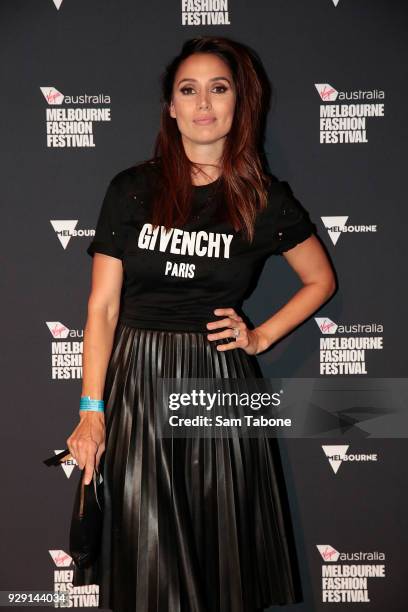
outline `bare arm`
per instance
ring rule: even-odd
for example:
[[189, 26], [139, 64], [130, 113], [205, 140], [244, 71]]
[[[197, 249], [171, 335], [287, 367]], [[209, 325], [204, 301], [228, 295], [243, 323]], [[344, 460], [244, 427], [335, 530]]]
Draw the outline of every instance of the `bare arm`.
[[[93, 260], [91, 292], [88, 301], [88, 310], [86, 323], [84, 331], [83, 356], [83, 374], [82, 395], [89, 396], [94, 399], [102, 399], [107, 369], [113, 345], [113, 339], [119, 313], [121, 288], [123, 281], [123, 274], [122, 263], [120, 259], [95, 252]], [[98, 467], [100, 458], [105, 448], [105, 421], [103, 412], [80, 411], [80, 422], [67, 440], [67, 444], [72, 456], [77, 460], [81, 470], [85, 466], [85, 484], [89, 483], [92, 478], [94, 467]]]
[[[102, 399], [107, 368], [113, 345], [113, 339], [119, 313], [120, 295], [123, 279], [122, 263], [119, 259], [95, 252], [93, 261], [91, 292], [88, 301], [88, 311], [84, 334], [83, 357], [83, 376], [82, 395], [90, 396], [97, 399]], [[80, 416], [83, 418], [87, 413], [82, 412]]]
[[299, 277], [303, 285], [288, 302], [268, 319], [254, 330], [259, 337], [259, 347], [257, 352], [262, 352], [306, 319], [331, 297], [335, 291], [336, 287], [335, 277], [330, 263], [317, 237], [313, 235], [282, 255]]

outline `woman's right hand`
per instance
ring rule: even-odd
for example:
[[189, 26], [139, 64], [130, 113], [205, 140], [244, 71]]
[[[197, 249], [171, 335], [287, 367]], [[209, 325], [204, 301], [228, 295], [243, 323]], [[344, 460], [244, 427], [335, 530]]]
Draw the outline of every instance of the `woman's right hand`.
[[84, 483], [89, 484], [92, 480], [94, 469], [98, 469], [101, 456], [105, 449], [105, 426], [104, 413], [92, 411], [84, 411], [80, 416], [80, 421], [70, 436], [66, 440], [71, 456], [77, 461], [78, 465], [81, 470], [85, 467]]

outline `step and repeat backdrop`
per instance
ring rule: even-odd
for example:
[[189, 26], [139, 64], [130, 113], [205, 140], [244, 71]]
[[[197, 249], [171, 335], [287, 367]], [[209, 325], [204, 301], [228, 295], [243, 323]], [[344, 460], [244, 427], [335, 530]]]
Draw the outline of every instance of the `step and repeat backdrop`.
[[[294, 193], [308, 211], [338, 276], [338, 292], [316, 313], [258, 359], [266, 378], [317, 378], [343, 390], [336, 409], [340, 426], [336, 435], [322, 429], [321, 435], [280, 441], [301, 573], [303, 603], [286, 608], [306, 612], [362, 610], [400, 612], [408, 609], [406, 516], [408, 508], [405, 426], [389, 431], [384, 411], [377, 406], [385, 387], [375, 381], [404, 380], [408, 376], [406, 315], [407, 291], [406, 287], [408, 207], [406, 195], [407, 161], [406, 100], [407, 3], [383, 0], [137, 0], [2, 0], [0, 10], [2, 154], [2, 345], [3, 401], [1, 434], [2, 476], [0, 590], [69, 590], [73, 607], [97, 607], [98, 586], [72, 588], [72, 560], [69, 554], [68, 533], [74, 495], [80, 472], [74, 461], [49, 469], [41, 460], [66, 447], [66, 439], [77, 424], [82, 372], [82, 346], [92, 261], [86, 253], [108, 182], [117, 172], [152, 155], [160, 111], [160, 74], [187, 38], [205, 34], [227, 36], [247, 44], [259, 54], [272, 85], [272, 104], [266, 128], [265, 150], [273, 173], [290, 184]], [[270, 257], [255, 290], [243, 307], [254, 326], [266, 320], [300, 287], [298, 279], [283, 257]], [[374, 422], [377, 435], [367, 433]]]

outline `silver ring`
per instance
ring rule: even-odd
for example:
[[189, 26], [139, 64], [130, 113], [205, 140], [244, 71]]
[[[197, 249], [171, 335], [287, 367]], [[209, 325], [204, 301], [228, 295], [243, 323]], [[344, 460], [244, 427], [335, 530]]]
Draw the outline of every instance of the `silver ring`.
[[236, 337], [234, 338], [238, 338], [240, 334], [240, 332], [239, 328], [235, 327], [233, 328], [232, 328], [234, 336]]

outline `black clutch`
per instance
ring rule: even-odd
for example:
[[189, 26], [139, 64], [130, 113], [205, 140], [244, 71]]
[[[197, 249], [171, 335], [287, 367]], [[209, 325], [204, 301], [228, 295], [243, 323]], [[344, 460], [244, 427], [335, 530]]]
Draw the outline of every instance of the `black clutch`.
[[[84, 484], [85, 469], [82, 469], [75, 495], [69, 537], [70, 554], [76, 566], [80, 569], [88, 568], [95, 562], [99, 554], [102, 534], [104, 504], [103, 493], [103, 477], [102, 477], [104, 453], [101, 457], [98, 469], [94, 469], [92, 481], [88, 484]], [[69, 448], [60, 453], [45, 460], [44, 463], [49, 466], [58, 465], [70, 455]]]
[[70, 554], [78, 568], [83, 569], [87, 568], [95, 562], [99, 554], [102, 534], [103, 514], [104, 505], [103, 500], [103, 480], [101, 470], [101, 465], [98, 470], [94, 469], [93, 477], [88, 485], [84, 484], [85, 469], [82, 470], [75, 497], [70, 530]]

